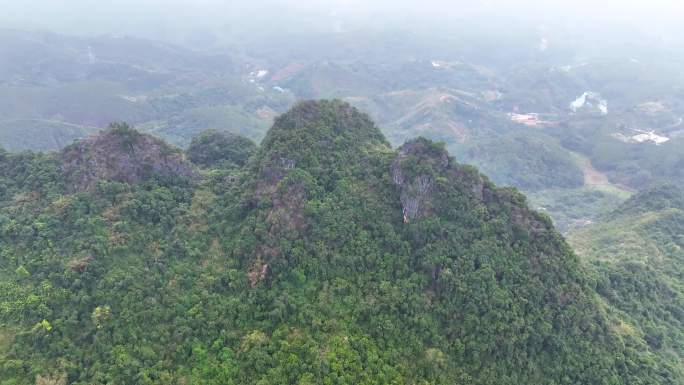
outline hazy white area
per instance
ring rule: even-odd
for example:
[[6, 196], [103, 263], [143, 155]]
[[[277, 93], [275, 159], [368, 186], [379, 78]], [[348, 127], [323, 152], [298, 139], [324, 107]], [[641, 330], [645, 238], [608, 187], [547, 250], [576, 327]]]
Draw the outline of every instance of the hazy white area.
[[661, 144], [669, 141], [670, 139], [666, 137], [657, 134], [653, 131], [648, 131], [646, 132], [642, 132], [631, 137], [635, 141], [641, 143], [650, 141], [656, 144]]
[[608, 104], [606, 100], [601, 98], [601, 96], [594, 92], [588, 91], [585, 92], [570, 104], [570, 108], [573, 112], [577, 112], [582, 109], [586, 107], [591, 108], [596, 108], [603, 115], [608, 115]]
[[644, 130], [638, 130], [634, 130], [637, 134], [629, 136], [619, 133], [614, 134], [613, 136], [618, 139], [624, 142], [629, 143], [652, 143], [658, 145], [665, 143], [671, 140], [670, 138], [660, 135], [656, 134], [653, 130], [648, 131]]
[[318, 31], [334, 33], [360, 29], [394, 27], [406, 30], [468, 30], [505, 35], [513, 28], [528, 28], [538, 33], [539, 49], [544, 51], [554, 47], [554, 32], [561, 30], [594, 37], [615, 33], [627, 39], [626, 31], [648, 34], [665, 44], [681, 40], [684, 35], [681, 18], [684, 13], [684, 2], [679, 0], [479, 0], [207, 0], [127, 0], [105, 1], [83, 0], [0, 0], [0, 27], [23, 29], [47, 29], [62, 33], [83, 34], [103, 33], [135, 35], [190, 43], [223, 35], [242, 36], [250, 33]]
[[509, 113], [508, 115], [510, 119], [514, 122], [525, 125], [531, 127], [536, 127], [544, 125], [550, 123], [541, 119], [540, 118], [538, 113], [528, 113], [524, 114], [516, 113]]

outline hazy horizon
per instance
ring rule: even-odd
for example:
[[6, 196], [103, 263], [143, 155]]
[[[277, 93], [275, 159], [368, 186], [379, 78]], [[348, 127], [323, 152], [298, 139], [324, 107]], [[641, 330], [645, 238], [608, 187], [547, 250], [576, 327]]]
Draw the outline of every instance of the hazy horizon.
[[144, 0], [140, 1], [124, 0], [109, 4], [83, 0], [56, 2], [48, 0], [28, 0], [19, 2], [3, 0], [3, 13], [0, 17], [0, 27], [25, 30], [43, 30], [67, 34], [85, 35], [104, 34], [125, 35], [163, 40], [187, 44], [220, 36], [238, 38], [242, 36], [316, 32], [330, 33], [365, 29], [421, 31], [437, 31], [454, 34], [469, 33], [504, 36], [513, 28], [546, 34], [603, 35], [605, 39], [618, 41], [630, 39], [632, 35], [642, 35], [665, 42], [679, 41], [684, 31], [677, 20], [684, 12], [684, 3], [672, 0], [638, 1], [605, 1], [598, 4], [587, 0], [548, 2], [533, 0], [517, 1], [507, 0], [474, 2], [438, 0], [417, 1], [403, 0], [394, 1], [380, 0], [369, 2], [358, 0], [299, 1], [285, 0], [232, 1], [228, 4], [218, 0]]

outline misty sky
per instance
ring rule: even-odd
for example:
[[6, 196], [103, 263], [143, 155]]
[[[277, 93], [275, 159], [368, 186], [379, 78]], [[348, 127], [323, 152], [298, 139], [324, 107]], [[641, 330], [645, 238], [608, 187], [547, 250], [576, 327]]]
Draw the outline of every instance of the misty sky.
[[173, 40], [185, 35], [220, 30], [233, 33], [285, 29], [313, 29], [330, 32], [365, 28], [446, 28], [456, 30], [478, 25], [482, 28], [504, 27], [511, 23], [526, 23], [537, 28], [563, 27], [588, 30], [629, 26], [647, 33], [672, 37], [684, 34], [681, 20], [684, 15], [684, 0], [577, 0], [571, 1], [545, 0], [487, 0], [477, 1], [453, 0], [203, 0], [0, 0], [0, 26], [19, 29], [43, 29], [72, 34], [124, 34]]

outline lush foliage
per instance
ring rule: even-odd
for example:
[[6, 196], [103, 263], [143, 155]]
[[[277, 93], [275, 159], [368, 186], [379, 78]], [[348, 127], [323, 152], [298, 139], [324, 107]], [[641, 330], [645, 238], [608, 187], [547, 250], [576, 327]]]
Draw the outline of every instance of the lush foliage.
[[[255, 152], [257, 147], [251, 140], [229, 133], [219, 132], [215, 130], [209, 130], [202, 132], [198, 137], [193, 138], [186, 152], [189, 160], [198, 165], [205, 167], [228, 167], [232, 165], [240, 167], [244, 165], [251, 155]], [[225, 162], [227, 164], [221, 165]]]
[[500, 135], [490, 139], [484, 139], [468, 150], [466, 161], [475, 162], [495, 180], [502, 184], [511, 185], [529, 191], [534, 191], [546, 188], [576, 188], [584, 185], [584, 177], [582, 172], [565, 150], [555, 144], [548, 138], [535, 138], [519, 135]]
[[[574, 254], [545, 216], [527, 209], [524, 196], [512, 189], [499, 189], [472, 168], [457, 164], [440, 145], [422, 139], [393, 151], [370, 119], [341, 101], [302, 103], [278, 119], [258, 151], [243, 168], [214, 169], [192, 179], [153, 176], [133, 184], [104, 179], [87, 191], [71, 191], [61, 184], [59, 155], [1, 153], [0, 248], [0, 383], [155, 384], [675, 384], [682, 380], [673, 363], [660, 361], [651, 344], [640, 335], [620, 332], [621, 318], [596, 299], [596, 294]], [[418, 199], [420, 214], [407, 222], [405, 197]]]
[[605, 191], [600, 188], [585, 187], [576, 189], [564, 189], [544, 190], [528, 194], [530, 201], [534, 203], [536, 209], [545, 212], [553, 218], [555, 227], [564, 234], [571, 230], [577, 229], [596, 222], [615, 209], [626, 199], [621, 196], [610, 191]]
[[626, 315], [627, 322], [624, 327], [632, 333], [642, 336], [653, 350], [662, 356], [662, 361], [681, 362], [684, 357], [684, 250], [684, 193], [681, 187], [676, 185], [663, 185], [641, 191], [596, 224], [572, 233], [569, 238], [580, 254], [593, 263], [596, 272], [598, 292], [610, 303]]

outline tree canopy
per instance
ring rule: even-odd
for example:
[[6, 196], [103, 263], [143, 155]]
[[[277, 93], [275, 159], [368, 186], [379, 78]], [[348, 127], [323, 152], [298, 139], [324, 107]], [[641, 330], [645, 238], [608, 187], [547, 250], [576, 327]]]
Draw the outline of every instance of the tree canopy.
[[[0, 154], [0, 384], [64, 383], [87, 384], [678, 384], [683, 380], [673, 362], [662, 359], [642, 335], [631, 332], [616, 309], [598, 299], [595, 283], [547, 217], [527, 208], [525, 197], [513, 189], [499, 189], [475, 169], [455, 162], [441, 144], [420, 138], [393, 150], [370, 119], [342, 101], [302, 102], [279, 118], [253, 156], [223, 148], [224, 139], [210, 132], [192, 143], [204, 172], [190, 172], [176, 149], [142, 152], [149, 167], [135, 179], [113, 178], [117, 171], [131, 169], [127, 163], [113, 162], [85, 188], [64, 185], [65, 154]], [[100, 139], [117, 142], [120, 132], [110, 129]], [[137, 160], [114, 152], [109, 159]], [[136, 144], [158, 142], [145, 138]], [[120, 145], [110, 151], [128, 151]]]

